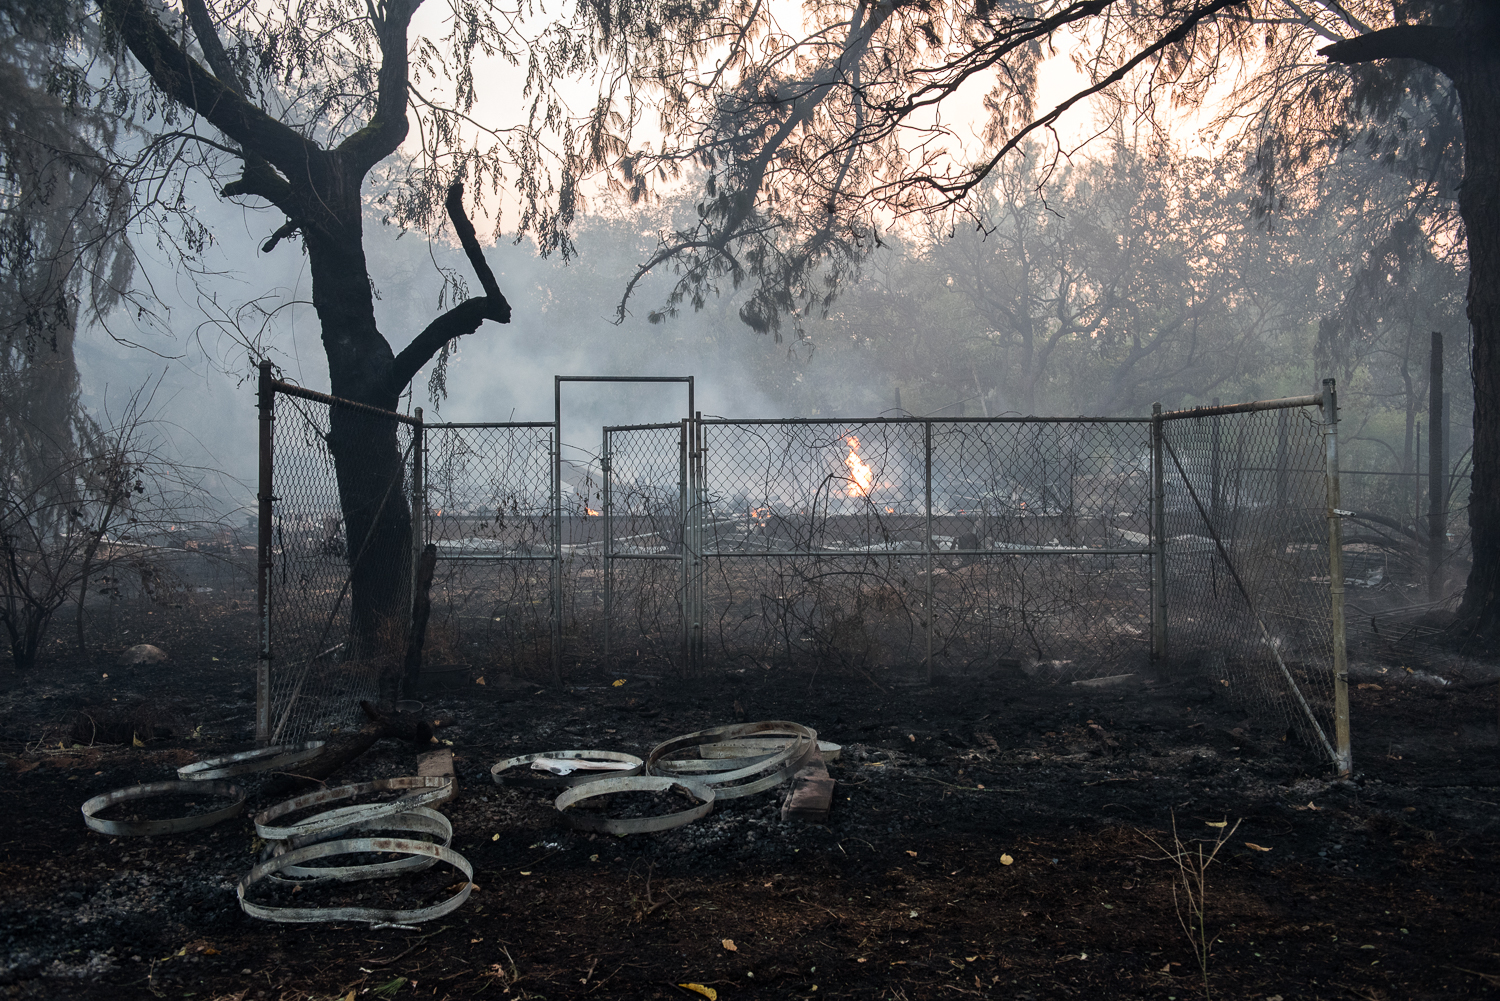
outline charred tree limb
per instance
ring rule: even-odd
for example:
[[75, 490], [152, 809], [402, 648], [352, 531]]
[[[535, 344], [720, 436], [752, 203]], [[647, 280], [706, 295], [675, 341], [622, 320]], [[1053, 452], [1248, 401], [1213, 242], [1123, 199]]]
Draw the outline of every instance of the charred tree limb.
[[449, 187], [445, 203], [456, 234], [487, 295], [468, 299], [436, 318], [396, 356], [392, 364], [390, 382], [393, 392], [399, 392], [444, 345], [453, 340], [472, 333], [487, 319], [502, 324], [511, 322], [511, 308], [483, 254], [475, 229], [465, 213], [462, 203], [463, 185], [456, 183]]
[[310, 784], [323, 781], [360, 757], [382, 739], [399, 739], [422, 745], [430, 744], [436, 730], [452, 724], [452, 719], [428, 720], [411, 713], [383, 710], [366, 701], [361, 701], [360, 706], [370, 720], [356, 732], [343, 739], [327, 743], [320, 754], [301, 765], [296, 775], [286, 774], [267, 784], [260, 795], [270, 797], [286, 795]]
[[460, 182], [449, 186], [445, 200], [445, 206], [454, 229], [487, 297], [504, 304], [508, 319], [497, 322], [508, 322], [509, 307], [485, 258], [477, 238], [476, 231], [463, 208], [464, 187]]
[[1382, 29], [1337, 42], [1319, 50], [1319, 54], [1334, 62], [1349, 65], [1382, 59], [1414, 59], [1427, 63], [1449, 74], [1454, 56], [1462, 51], [1462, 41], [1454, 28], [1409, 24]]

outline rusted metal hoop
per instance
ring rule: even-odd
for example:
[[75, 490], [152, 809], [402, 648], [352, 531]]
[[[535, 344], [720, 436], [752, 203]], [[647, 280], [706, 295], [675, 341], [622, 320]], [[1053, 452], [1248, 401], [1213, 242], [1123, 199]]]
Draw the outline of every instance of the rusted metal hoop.
[[[691, 771], [697, 780], [713, 788], [720, 799], [740, 798], [773, 788], [794, 774], [818, 745], [816, 731], [799, 724], [786, 721], [763, 721], [754, 723], [714, 727], [672, 739], [659, 745], [650, 752], [646, 762], [646, 774], [674, 776]], [[757, 736], [785, 736], [794, 738], [775, 753], [748, 759], [707, 759], [707, 766], [701, 758], [675, 762], [666, 756], [698, 745], [726, 742]], [[742, 784], [733, 784], [755, 776], [760, 776]]]
[[319, 740], [263, 748], [207, 759], [180, 767], [177, 771], [178, 779], [196, 781], [222, 779], [244, 774], [269, 770], [303, 762], [317, 756], [326, 743]]
[[[253, 917], [281, 923], [312, 923], [346, 921], [363, 921], [375, 924], [414, 924], [440, 917], [453, 911], [467, 899], [472, 890], [473, 867], [463, 856], [449, 848], [418, 840], [387, 838], [356, 838], [329, 841], [303, 847], [258, 864], [238, 882], [236, 894], [243, 911]], [[387, 852], [429, 856], [454, 866], [464, 875], [464, 886], [449, 899], [430, 907], [407, 910], [354, 907], [283, 907], [254, 903], [246, 898], [247, 889], [267, 876], [316, 858], [365, 852]]]
[[[495, 784], [555, 790], [610, 778], [620, 778], [640, 775], [645, 767], [644, 761], [637, 756], [621, 752], [594, 750], [561, 750], [522, 755], [501, 761], [491, 767], [491, 775]], [[610, 770], [604, 771], [584, 770], [566, 776], [523, 770], [519, 768], [541, 758], [553, 758], [577, 760], [597, 760], [629, 763], [633, 766], [627, 770]]]
[[[330, 837], [361, 823], [428, 804], [444, 798], [453, 779], [446, 776], [407, 776], [342, 786], [310, 793], [287, 800], [268, 808], [255, 816], [254, 820], [258, 836], [269, 840], [284, 840], [315, 834]], [[271, 821], [296, 811], [374, 792], [398, 791], [404, 789], [413, 791], [391, 801], [361, 805], [355, 808], [326, 811], [287, 826], [274, 826]]]
[[[380, 878], [421, 871], [436, 864], [436, 857], [408, 855], [397, 860], [350, 866], [328, 867], [291, 866], [270, 875], [271, 879], [297, 883], [312, 884], [328, 880], [349, 881]], [[416, 834], [436, 835], [429, 841], [442, 847], [451, 847], [453, 829], [450, 819], [438, 812], [422, 806], [406, 811], [361, 822], [341, 833], [353, 833], [359, 831], [398, 831]], [[330, 839], [314, 834], [287, 841], [271, 843], [263, 860]], [[357, 810], [359, 807], [345, 807], [328, 813]]]
[[[663, 831], [682, 826], [711, 812], [716, 794], [712, 787], [693, 779], [658, 776], [630, 776], [606, 778], [576, 786], [561, 793], [554, 802], [562, 823], [576, 830], [622, 835]], [[685, 791], [700, 801], [698, 805], [683, 811], [655, 817], [637, 818], [611, 818], [568, 813], [567, 808], [584, 799], [624, 792], [665, 792], [674, 788]]]
[[[82, 804], [81, 809], [86, 825], [96, 832], [118, 836], [150, 836], [201, 829], [237, 815], [243, 810], [246, 795], [239, 787], [227, 782], [201, 781], [164, 781], [127, 787], [94, 797]], [[122, 802], [174, 793], [199, 796], [208, 795], [233, 800], [228, 806], [200, 815], [173, 819], [136, 821], [115, 821], [99, 819], [96, 814], [109, 807]]]

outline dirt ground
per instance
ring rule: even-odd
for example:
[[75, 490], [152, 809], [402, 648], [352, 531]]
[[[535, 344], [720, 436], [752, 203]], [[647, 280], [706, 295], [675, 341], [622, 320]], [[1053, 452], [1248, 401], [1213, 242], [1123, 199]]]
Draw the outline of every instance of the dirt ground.
[[[356, 999], [360, 998], [703, 998], [680, 984], [701, 984], [723, 998], [1201, 998], [1205, 982], [1173, 903], [1172, 828], [1191, 847], [1232, 832], [1207, 874], [1208, 985], [1215, 997], [1270, 1000], [1500, 997], [1500, 780], [1494, 667], [1440, 657], [1361, 662], [1352, 707], [1356, 779], [1340, 782], [1281, 725], [1253, 718], [1217, 680], [1190, 673], [1134, 676], [1107, 688], [1029, 679], [1019, 671], [877, 688], [867, 680], [750, 670], [697, 681], [622, 673], [562, 691], [503, 677], [426, 699], [423, 715], [451, 715], [460, 797], [442, 807], [480, 888], [453, 914], [412, 929], [263, 923], [241, 913], [234, 885], [260, 856], [248, 814], [201, 831], [150, 838], [112, 838], [88, 831], [78, 809], [85, 798], [133, 783], [171, 778], [181, 763], [247, 746], [253, 711], [244, 621], [164, 608], [152, 636], [173, 655], [166, 664], [122, 670], [109, 652], [85, 659], [62, 652], [26, 677], [0, 667], [0, 778], [8, 815], [0, 839], [0, 988], [14, 998]], [[615, 838], [562, 830], [547, 794], [494, 785], [489, 766], [510, 755], [575, 747], [643, 752], [664, 739], [708, 726], [757, 719], [797, 720], [844, 747], [827, 825], [780, 821], [781, 791], [720, 803], [710, 816], [671, 832]], [[442, 900], [462, 877], [442, 864], [416, 876], [300, 895], [304, 903], [356, 898], [412, 908]], [[411, 774], [420, 748], [387, 740], [338, 779]], [[107, 724], [91, 746], [75, 746], [74, 719], [81, 708]], [[270, 803], [254, 780], [243, 782], [253, 810]]]

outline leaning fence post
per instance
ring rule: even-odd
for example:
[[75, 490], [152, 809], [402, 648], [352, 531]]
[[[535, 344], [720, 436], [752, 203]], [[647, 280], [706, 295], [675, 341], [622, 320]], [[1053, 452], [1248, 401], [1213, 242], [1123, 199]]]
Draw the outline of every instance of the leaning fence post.
[[259, 362], [258, 395], [259, 425], [259, 457], [257, 547], [257, 599], [258, 652], [256, 670], [256, 742], [260, 745], [267, 743], [270, 736], [270, 683], [271, 643], [270, 612], [272, 579], [273, 459], [274, 385], [270, 360]]
[[925, 493], [925, 536], [926, 588], [924, 612], [926, 653], [925, 658], [926, 681], [930, 683], [933, 675], [933, 622], [934, 616], [933, 547], [932, 458], [932, 424], [927, 420], [924, 424], [924, 445], [925, 467], [924, 481]]
[[1158, 662], [1165, 662], [1167, 654], [1165, 484], [1163, 448], [1164, 428], [1161, 403], [1153, 403], [1152, 416], [1152, 479], [1150, 532], [1152, 536], [1151, 589], [1152, 658]]
[[1339, 468], [1337, 448], [1337, 400], [1334, 378], [1323, 379], [1323, 412], [1325, 430], [1327, 515], [1328, 522], [1331, 612], [1330, 626], [1333, 649], [1335, 712], [1335, 766], [1342, 777], [1352, 773], [1344, 599], [1344, 575], [1343, 571]]

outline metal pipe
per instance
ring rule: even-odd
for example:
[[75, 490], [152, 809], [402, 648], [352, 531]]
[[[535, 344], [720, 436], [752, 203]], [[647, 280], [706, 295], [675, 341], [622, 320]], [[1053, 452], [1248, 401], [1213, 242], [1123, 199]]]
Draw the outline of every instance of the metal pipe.
[[925, 467], [924, 484], [925, 496], [926, 599], [925, 603], [926, 679], [930, 684], [933, 674], [933, 639], [934, 599], [933, 532], [932, 527], [933, 515], [932, 492], [932, 421], [924, 421], [924, 445]]
[[691, 609], [688, 587], [689, 575], [688, 570], [689, 552], [687, 523], [688, 517], [688, 431], [690, 420], [685, 418], [679, 423], [679, 507], [678, 514], [679, 556], [679, 600], [681, 619], [681, 634], [680, 638], [684, 672], [690, 672], [689, 639]]
[[561, 477], [561, 409], [560, 386], [565, 377], [555, 376], [553, 437], [552, 446], [552, 535], [553, 539], [551, 639], [551, 682], [556, 687], [561, 687], [562, 627], [562, 544]]
[[[294, 396], [347, 410], [352, 410], [411, 425], [417, 422], [414, 418], [359, 402], [349, 400], [310, 390], [281, 381], [275, 380], [275, 391], [283, 395]], [[269, 362], [260, 363], [268, 371]]]
[[262, 747], [269, 741], [271, 708], [270, 671], [272, 655], [270, 622], [273, 575], [272, 544], [273, 500], [273, 434], [275, 381], [272, 376], [271, 361], [259, 362], [258, 391], [259, 429], [259, 468], [257, 506], [257, 594], [256, 598], [258, 646], [255, 682], [256, 688], [255, 740]]
[[613, 546], [612, 450], [613, 436], [607, 429], [603, 435], [601, 454], [603, 534], [602, 559], [604, 618], [604, 639], [603, 658], [606, 669], [611, 665], [612, 620], [613, 608], [611, 551]]
[[1161, 415], [1166, 419], [1179, 419], [1210, 416], [1216, 414], [1231, 414], [1295, 408], [1305, 406], [1323, 406], [1323, 397], [1319, 394], [1304, 396], [1207, 407], [1196, 407], [1183, 410], [1166, 412]]
[[420, 559], [426, 534], [425, 517], [426, 513], [424, 477], [425, 465], [426, 436], [423, 421], [423, 408], [418, 407], [413, 410], [416, 423], [413, 427], [414, 440], [413, 445], [411, 497], [411, 532], [412, 542], [409, 609], [412, 616], [416, 615], [417, 589], [416, 584], [418, 563]]
[[1152, 659], [1159, 663], [1165, 663], [1167, 656], [1166, 547], [1164, 458], [1163, 454], [1164, 426], [1161, 403], [1153, 403], [1152, 418], [1152, 470], [1151, 527], [1153, 550], [1150, 567], [1151, 581], [1151, 599]]
[[1342, 518], [1337, 443], [1338, 410], [1335, 379], [1323, 379], [1323, 413], [1325, 430], [1327, 514], [1328, 525], [1331, 611], [1330, 622], [1334, 676], [1335, 716], [1335, 765], [1340, 775], [1346, 777], [1352, 774], [1344, 597], [1344, 576], [1342, 546]]
[[1429, 379], [1428, 446], [1428, 575], [1427, 588], [1429, 601], [1439, 600], [1441, 589], [1440, 576], [1445, 553], [1447, 489], [1443, 402], [1443, 334], [1434, 330], [1431, 334], [1431, 346]]

